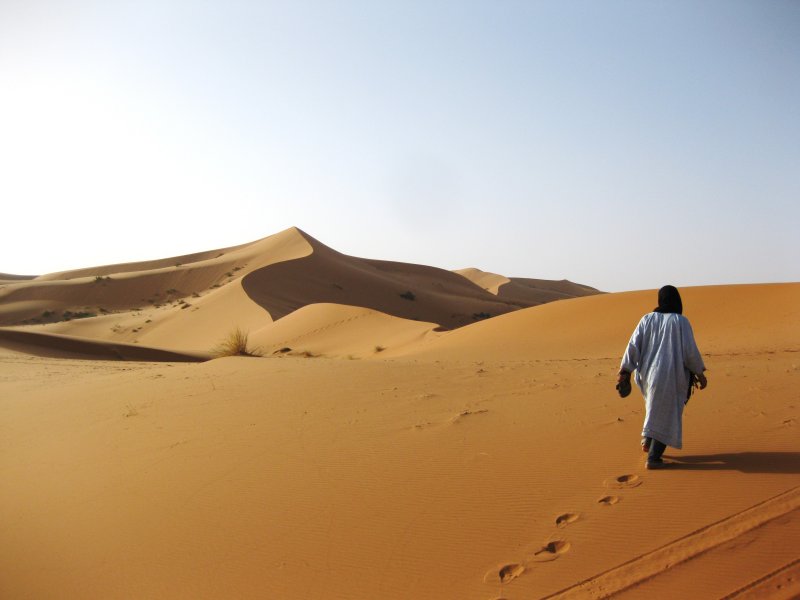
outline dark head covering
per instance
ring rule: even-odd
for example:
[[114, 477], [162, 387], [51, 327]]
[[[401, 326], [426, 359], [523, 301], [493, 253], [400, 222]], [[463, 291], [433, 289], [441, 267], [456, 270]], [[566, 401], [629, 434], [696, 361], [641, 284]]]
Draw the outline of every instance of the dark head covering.
[[682, 314], [682, 300], [677, 288], [671, 285], [666, 285], [659, 290], [658, 295], [658, 305], [654, 310], [654, 312], [665, 313], [673, 313]]

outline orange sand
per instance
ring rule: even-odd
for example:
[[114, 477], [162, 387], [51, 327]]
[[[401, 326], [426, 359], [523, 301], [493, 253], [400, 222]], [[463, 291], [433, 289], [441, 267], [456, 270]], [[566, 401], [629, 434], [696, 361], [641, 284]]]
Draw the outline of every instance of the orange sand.
[[[654, 305], [655, 291], [594, 295], [526, 308], [445, 332], [458, 323], [435, 320], [450, 303], [462, 316], [503, 305], [500, 279], [455, 278], [432, 268], [343, 257], [294, 229], [251, 245], [189, 257], [181, 267], [164, 261], [115, 269], [80, 273], [0, 282], [0, 315], [8, 325], [50, 310], [76, 310], [90, 302], [75, 299], [106, 284], [107, 315], [56, 323], [0, 329], [0, 536], [0, 598], [382, 598], [524, 599], [550, 597], [596, 598], [619, 592], [621, 598], [796, 597], [800, 592], [800, 396], [800, 284], [701, 287], [682, 290], [686, 310], [709, 369], [709, 388], [692, 398], [684, 418], [684, 450], [667, 452], [675, 467], [657, 472], [644, 471], [639, 442], [643, 406], [638, 391], [622, 401], [613, 388], [620, 355], [637, 320]], [[247, 329], [266, 358], [229, 357], [193, 364], [174, 360], [201, 358], [235, 323]], [[156, 283], [180, 290], [188, 304], [129, 306], [128, 294], [149, 299]], [[328, 277], [343, 287], [347, 302], [333, 302], [323, 284]], [[416, 290], [414, 301], [393, 298], [399, 284]], [[397, 313], [412, 305], [421, 313], [419, 322]], [[107, 361], [116, 347], [118, 357], [161, 362]], [[331, 269], [317, 273], [314, 259]]]

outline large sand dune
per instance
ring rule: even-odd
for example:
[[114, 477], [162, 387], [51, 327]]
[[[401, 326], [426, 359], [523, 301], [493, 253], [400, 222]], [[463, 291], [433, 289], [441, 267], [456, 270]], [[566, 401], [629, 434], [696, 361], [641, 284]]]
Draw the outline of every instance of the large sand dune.
[[[613, 389], [619, 358], [635, 323], [655, 304], [655, 291], [594, 295], [525, 308], [448, 331], [458, 320], [436, 321], [451, 298], [465, 315], [489, 295], [498, 303], [504, 284], [495, 276], [471, 284], [462, 273], [442, 276], [435, 269], [345, 258], [293, 229], [282, 235], [283, 259], [260, 265], [253, 254], [221, 288], [202, 289], [186, 310], [175, 304], [152, 309], [153, 319], [125, 347], [205, 349], [209, 340], [195, 331], [223, 319], [215, 337], [239, 319], [270, 356], [262, 358], [229, 357], [195, 364], [92, 360], [33, 356], [32, 335], [40, 346], [68, 331], [99, 346], [115, 318], [133, 328], [144, 315], [124, 311], [77, 321], [9, 328], [5, 336], [28, 336], [0, 345], [0, 537], [0, 598], [211, 598], [426, 599], [637, 598], [792, 598], [800, 595], [800, 284], [698, 287], [682, 290], [685, 308], [709, 369], [709, 388], [692, 398], [684, 420], [685, 449], [666, 452], [672, 468], [646, 472], [639, 443], [643, 404], [637, 391], [623, 401]], [[396, 313], [415, 303], [431, 319], [415, 321]], [[416, 294], [414, 301], [391, 297], [399, 284]], [[73, 279], [10, 283], [63, 286]], [[355, 291], [367, 281], [376, 283], [360, 302]], [[72, 285], [95, 286], [91, 273]], [[18, 297], [14, 302], [55, 301]]]
[[[295, 227], [250, 244], [159, 260], [86, 268], [32, 278], [11, 276], [0, 282], [0, 325], [118, 343], [140, 344], [177, 352], [206, 353], [235, 328], [257, 333], [270, 352], [280, 348], [281, 340], [303, 340], [303, 353], [325, 346], [335, 355], [341, 355], [340, 349], [311, 334], [335, 326], [349, 318], [330, 309], [316, 310], [309, 322], [296, 316], [273, 332], [268, 331], [272, 324], [302, 308], [333, 304], [358, 308], [424, 324], [431, 329], [449, 329], [552, 300], [599, 293], [592, 288], [561, 281], [540, 281], [524, 294], [506, 298], [486, 290], [457, 273], [427, 266], [357, 258], [338, 253]], [[392, 331], [402, 325], [373, 314], [372, 321], [393, 322]], [[421, 327], [406, 321], [411, 338]], [[329, 323], [320, 323], [322, 313], [330, 316]]]

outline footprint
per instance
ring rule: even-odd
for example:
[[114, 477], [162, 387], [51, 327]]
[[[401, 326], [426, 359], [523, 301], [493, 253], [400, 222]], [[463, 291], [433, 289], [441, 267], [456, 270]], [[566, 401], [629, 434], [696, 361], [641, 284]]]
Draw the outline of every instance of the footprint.
[[470, 416], [480, 414], [487, 413], [489, 409], [472, 410], [466, 409], [451, 419], [451, 423], [455, 424]]
[[620, 497], [612, 495], [608, 496], [605, 496], [599, 499], [597, 502], [604, 505], [610, 506], [618, 503], [621, 499]]
[[506, 584], [515, 579], [524, 573], [525, 567], [521, 564], [515, 563], [511, 563], [503, 566], [498, 569], [492, 569], [485, 575], [484, 580], [487, 583], [493, 583], [498, 582], [502, 584]]
[[534, 554], [532, 560], [540, 562], [545, 562], [555, 560], [561, 555], [569, 551], [572, 545], [568, 542], [563, 540], [556, 540], [549, 542]]
[[606, 480], [605, 485], [610, 488], [629, 488], [638, 487], [642, 482], [637, 474], [626, 474]]
[[565, 527], [569, 524], [574, 522], [578, 520], [580, 516], [579, 513], [565, 513], [558, 516], [555, 522], [558, 527], [561, 528]]

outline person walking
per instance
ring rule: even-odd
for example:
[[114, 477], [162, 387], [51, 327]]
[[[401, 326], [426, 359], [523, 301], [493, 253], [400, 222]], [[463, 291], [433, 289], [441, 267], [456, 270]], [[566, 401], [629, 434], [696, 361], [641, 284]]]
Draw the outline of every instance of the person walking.
[[661, 288], [658, 293], [658, 306], [650, 313], [643, 316], [634, 330], [622, 359], [618, 377], [617, 389], [623, 397], [629, 395], [631, 374], [635, 372], [635, 382], [643, 394], [645, 402], [645, 415], [642, 436], [642, 449], [648, 453], [646, 466], [649, 470], [665, 467], [662, 456], [667, 446], [680, 449], [682, 445], [682, 414], [694, 384], [703, 390], [707, 385], [704, 362], [695, 341], [692, 328], [688, 319], [682, 315], [682, 299], [675, 286], [668, 285]]

